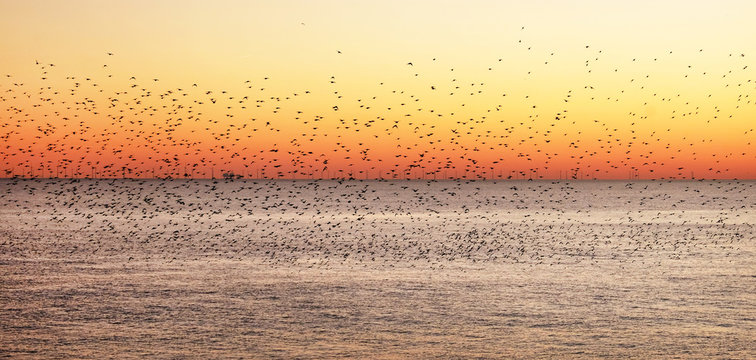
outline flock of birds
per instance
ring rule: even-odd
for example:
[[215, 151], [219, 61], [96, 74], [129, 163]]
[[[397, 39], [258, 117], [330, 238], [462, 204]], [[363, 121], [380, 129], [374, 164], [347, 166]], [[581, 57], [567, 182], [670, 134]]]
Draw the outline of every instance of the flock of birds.
[[[333, 74], [317, 87], [276, 91], [270, 76], [242, 79], [229, 90], [206, 89], [194, 82], [172, 87], [158, 78], [118, 77], [123, 72], [106, 63], [88, 76], [61, 73], [54, 63], [35, 61], [36, 79], [25, 79], [6, 73], [0, 81], [0, 166], [8, 179], [1, 182], [0, 248], [5, 257], [62, 257], [84, 261], [97, 256], [127, 257], [126, 261], [220, 258], [236, 259], [255, 258], [274, 264], [301, 263], [324, 266], [337, 263], [424, 264], [437, 267], [455, 261], [554, 264], [611, 259], [634, 261], [646, 256], [675, 258], [713, 249], [726, 256], [739, 252], [743, 241], [753, 238], [753, 182], [687, 182], [679, 186], [661, 182], [571, 182], [583, 178], [719, 178], [748, 173], [746, 168], [731, 169], [732, 164], [754, 164], [752, 123], [743, 121], [756, 107], [750, 95], [756, 86], [743, 53], [729, 54], [713, 69], [691, 64], [682, 70], [680, 83], [706, 81], [702, 89], [656, 89], [652, 71], [656, 63], [674, 64], [673, 51], [652, 59], [632, 59], [633, 71], [606, 63], [604, 51], [585, 46], [581, 83], [563, 83], [564, 93], [552, 98], [544, 95], [550, 89], [528, 92], [528, 82], [560, 59], [554, 51], [538, 56], [532, 45], [520, 40], [515, 46], [534, 69], [520, 69], [508, 58], [491, 59], [488, 81], [471, 80], [465, 68], [447, 67], [438, 59], [407, 61], [405, 78], [397, 84], [385, 79], [357, 93]], [[707, 132], [726, 127], [739, 134], [729, 138], [740, 152], [714, 149], [723, 139]], [[590, 109], [631, 109], [620, 117], [602, 119]], [[552, 183], [496, 180], [560, 178]], [[511, 80], [510, 88], [503, 87], [500, 78]], [[424, 179], [397, 183], [387, 179]], [[690, 164], [703, 171], [696, 177]], [[350, 56], [338, 49], [337, 57]], [[485, 183], [468, 179], [493, 179]]]
[[667, 260], [702, 256], [709, 261], [728, 261], [751, 254], [756, 206], [753, 181], [524, 181], [424, 180], [412, 181], [376, 180], [217, 180], [180, 179], [169, 181], [146, 179], [16, 179], [3, 181], [0, 196], [0, 250], [5, 258], [65, 259], [72, 262], [174, 262], [222, 260], [260, 261], [271, 266], [301, 265], [322, 268], [334, 266], [421, 267], [440, 268], [455, 264], [514, 263], [529, 265], [590, 264], [610, 261], [658, 265]]
[[[536, 53], [535, 45], [520, 40], [511, 51], [531, 61], [523, 68], [507, 56], [491, 60], [486, 80], [473, 79], [471, 69], [450, 66], [437, 59], [407, 61], [403, 80], [386, 80], [352, 89], [334, 75], [323, 74], [324, 82], [313, 87], [285, 90], [269, 76], [260, 75], [229, 84], [230, 90], [204, 88], [194, 81], [175, 87], [158, 78], [126, 77], [127, 69], [116, 69], [108, 61], [89, 75], [67, 73], [48, 61], [35, 61], [36, 79], [5, 73], [0, 80], [0, 167], [6, 177], [67, 178], [164, 178], [435, 179], [743, 178], [742, 164], [754, 163], [752, 122], [745, 121], [756, 107], [750, 95], [756, 87], [746, 53], [723, 54], [716, 68], [698, 63], [705, 49], [681, 59], [692, 64], [680, 69], [679, 84], [688, 88], [669, 90], [653, 79], [680, 59], [673, 51], [650, 59], [628, 59], [626, 68], [612, 64], [603, 51], [585, 45], [583, 76], [553, 86], [566, 89], [562, 95], [546, 96], [548, 89], [528, 90], [529, 85], [549, 84], [536, 74], [561, 61], [557, 52]], [[715, 136], [711, 129], [730, 128], [728, 137]], [[104, 59], [114, 59], [119, 55], [107, 52]], [[337, 57], [350, 56], [338, 50]]]

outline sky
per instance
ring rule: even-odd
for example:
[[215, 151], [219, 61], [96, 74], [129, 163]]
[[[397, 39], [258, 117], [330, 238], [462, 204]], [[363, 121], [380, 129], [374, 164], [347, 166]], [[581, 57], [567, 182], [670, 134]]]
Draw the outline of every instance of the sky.
[[755, 1], [738, 1], [146, 1], [0, 1], [0, 127], [0, 176], [75, 177], [220, 177], [230, 174], [253, 178], [545, 178], [623, 179], [756, 178], [756, 149], [753, 143], [756, 124], [756, 75], [752, 61], [756, 53]]

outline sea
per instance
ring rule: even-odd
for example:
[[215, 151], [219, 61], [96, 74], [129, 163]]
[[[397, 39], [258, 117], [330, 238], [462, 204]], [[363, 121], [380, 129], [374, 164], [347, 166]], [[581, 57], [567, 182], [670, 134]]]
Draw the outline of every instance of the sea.
[[390, 180], [2, 179], [0, 183], [0, 357], [26, 359], [221, 359], [450, 359], [689, 358], [756, 359], [756, 181], [576, 180]]

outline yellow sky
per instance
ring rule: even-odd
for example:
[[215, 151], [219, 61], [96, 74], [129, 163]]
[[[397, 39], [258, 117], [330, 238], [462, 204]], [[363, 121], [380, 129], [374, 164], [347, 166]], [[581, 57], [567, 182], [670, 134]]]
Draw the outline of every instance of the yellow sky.
[[[548, 177], [588, 166], [597, 177], [627, 177], [630, 170], [638, 169], [642, 177], [682, 177], [694, 170], [712, 177], [754, 177], [756, 160], [752, 143], [756, 105], [752, 100], [756, 86], [751, 59], [756, 53], [756, 28], [753, 24], [756, 1], [699, 2], [695, 1], [378, 1], [0, 1], [0, 65], [4, 135], [16, 126], [0, 155], [4, 168], [38, 166], [22, 149], [30, 147], [44, 156], [52, 140], [73, 141], [63, 136], [80, 125], [71, 125], [41, 139], [32, 136], [41, 126], [76, 113], [61, 103], [90, 98], [101, 104], [99, 114], [85, 121], [103, 133], [110, 124], [96, 119], [121, 114], [153, 125], [129, 125], [107, 136], [111, 143], [154, 142], [162, 136], [131, 138], [125, 128], [154, 130], [176, 118], [186, 119], [188, 106], [203, 114], [201, 123], [177, 126], [172, 134], [182, 140], [180, 163], [197, 163], [193, 154], [215, 152], [212, 166], [233, 170], [245, 165], [215, 147], [242, 149], [245, 154], [277, 146], [284, 152], [298, 150], [331, 159], [331, 170], [404, 168], [410, 161], [396, 156], [423, 153], [453, 161], [453, 168], [461, 168], [472, 159], [505, 173], [536, 168]], [[139, 105], [150, 104], [161, 110], [150, 117], [129, 108], [105, 107], [108, 99], [128, 90], [119, 106], [139, 89], [151, 92]], [[107, 149], [98, 154], [100, 164], [125, 164]], [[248, 171], [274, 159], [266, 152], [247, 165]], [[249, 142], [216, 138], [230, 128]], [[7, 109], [21, 107], [31, 121], [22, 122]], [[171, 103], [154, 95], [186, 93]], [[160, 106], [177, 103], [185, 107], [172, 114]], [[354, 153], [367, 149], [375, 156], [359, 161]], [[151, 149], [155, 158], [164, 157], [168, 149]], [[423, 155], [420, 166], [438, 170]], [[73, 95], [65, 93], [77, 82], [84, 83]], [[303, 163], [322, 165], [306, 155]], [[262, 122], [272, 122], [276, 130], [265, 129]], [[25, 91], [37, 97], [12, 97]], [[246, 123], [257, 131], [237, 130]], [[308, 120], [320, 116], [318, 129]], [[154, 169], [151, 158], [140, 166]], [[376, 124], [356, 131], [372, 119]], [[84, 85], [88, 76], [97, 86]], [[214, 95], [218, 104], [208, 104]]]

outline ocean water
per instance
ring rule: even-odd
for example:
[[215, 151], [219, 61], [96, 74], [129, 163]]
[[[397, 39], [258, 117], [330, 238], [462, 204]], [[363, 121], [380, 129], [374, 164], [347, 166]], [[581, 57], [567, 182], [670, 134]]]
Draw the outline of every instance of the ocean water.
[[101, 180], [0, 180], [0, 357], [75, 359], [130, 358], [573, 358], [756, 358], [756, 181], [519, 181]]

